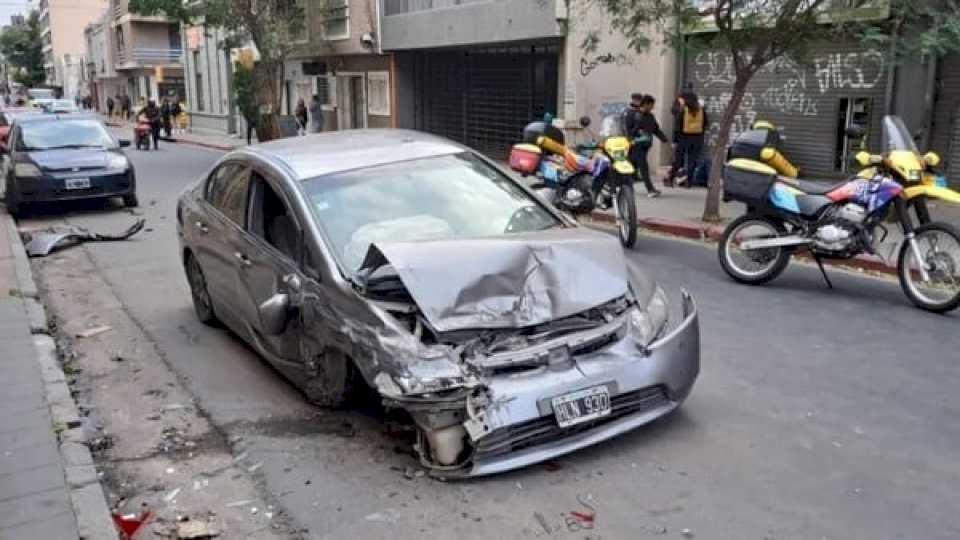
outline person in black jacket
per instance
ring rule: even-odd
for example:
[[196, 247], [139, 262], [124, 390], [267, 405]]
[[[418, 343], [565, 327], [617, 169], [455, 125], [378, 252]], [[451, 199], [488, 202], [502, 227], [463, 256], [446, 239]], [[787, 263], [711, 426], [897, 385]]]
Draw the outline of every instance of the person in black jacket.
[[655, 102], [653, 96], [636, 93], [631, 95], [631, 104], [625, 118], [624, 125], [627, 135], [631, 140], [630, 160], [636, 169], [640, 178], [643, 182], [650, 198], [654, 198], [660, 196], [660, 191], [655, 188], [651, 180], [648, 161], [648, 155], [653, 143], [653, 137], [657, 137], [663, 144], [668, 142], [652, 112]]
[[137, 115], [138, 120], [142, 116], [150, 123], [153, 142], [155, 150], [158, 150], [158, 144], [162, 122], [162, 117], [160, 109], [152, 99], [147, 104]]
[[709, 118], [691, 84], [687, 82], [683, 91], [673, 104], [672, 111], [675, 120], [674, 135], [675, 149], [674, 162], [665, 184], [672, 186], [676, 178], [678, 183], [686, 182], [686, 188], [691, 187], [697, 163], [704, 148], [705, 134], [709, 126]]

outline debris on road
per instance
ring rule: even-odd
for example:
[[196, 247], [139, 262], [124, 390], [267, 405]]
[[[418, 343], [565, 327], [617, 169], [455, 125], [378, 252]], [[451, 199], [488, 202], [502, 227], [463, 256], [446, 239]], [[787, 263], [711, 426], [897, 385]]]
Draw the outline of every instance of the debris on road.
[[225, 508], [230, 508], [251, 505], [255, 500], [251, 500], [241, 500], [235, 501], [225, 504]]
[[75, 336], [79, 338], [90, 338], [109, 331], [112, 330], [112, 327], [108, 325], [103, 325], [86, 329], [82, 331], [76, 333]]
[[120, 241], [128, 239], [142, 230], [145, 225], [145, 219], [139, 219], [133, 225], [123, 232], [118, 234], [108, 234], [94, 233], [81, 227], [52, 228], [41, 231], [30, 231], [21, 233], [28, 255], [32, 257], [44, 257], [55, 251], [87, 242], [112, 241]]
[[548, 524], [544, 516], [539, 512], [534, 512], [534, 516], [537, 521], [543, 530], [547, 534], [551, 534], [552, 530]]
[[88, 445], [91, 452], [97, 452], [101, 451], [106, 450], [113, 447], [114, 443], [114, 438], [110, 435], [104, 435], [104, 436], [96, 438], [89, 442]]
[[163, 498], [164, 502], [171, 503], [177, 496], [180, 492], [182, 488], [178, 487], [166, 494]]
[[135, 514], [128, 514], [122, 515], [114, 513], [112, 516], [114, 522], [121, 534], [121, 538], [128, 540], [132, 538], [153, 516], [152, 512], [145, 512], [138, 516]]
[[680, 534], [686, 538], [693, 538], [694, 534], [693, 530], [688, 528], [685, 528], [680, 531]]
[[208, 521], [189, 520], [178, 523], [177, 530], [177, 536], [178, 540], [192, 540], [197, 539], [212, 538], [220, 535], [221, 531], [212, 523]]

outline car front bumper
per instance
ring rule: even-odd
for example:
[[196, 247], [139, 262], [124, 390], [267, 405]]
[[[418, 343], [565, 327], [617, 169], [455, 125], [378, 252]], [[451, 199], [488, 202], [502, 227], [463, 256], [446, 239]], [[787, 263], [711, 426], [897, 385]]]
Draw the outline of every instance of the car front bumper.
[[[492, 401], [486, 412], [487, 434], [473, 442], [474, 454], [470, 466], [455, 472], [451, 476], [479, 476], [499, 473], [557, 457], [617, 436], [653, 421], [675, 410], [688, 396], [699, 373], [700, 363], [700, 340], [698, 314], [694, 299], [683, 292], [683, 317], [680, 323], [640, 354], [630, 339], [623, 339], [607, 348], [574, 360], [574, 365], [559, 369], [548, 367], [541, 371], [492, 378], [487, 385]], [[611, 412], [608, 416], [567, 428], [559, 428], [551, 407], [551, 398], [599, 385], [610, 387]]]
[[[69, 176], [45, 176], [38, 178], [16, 178], [14, 185], [17, 199], [21, 202], [49, 202], [118, 196], [130, 194], [135, 192], [135, 180], [133, 170], [120, 173], [98, 173], [86, 175], [82, 174], [77, 174]], [[89, 178], [91, 187], [83, 189], [66, 189], [66, 182], [67, 178]]]

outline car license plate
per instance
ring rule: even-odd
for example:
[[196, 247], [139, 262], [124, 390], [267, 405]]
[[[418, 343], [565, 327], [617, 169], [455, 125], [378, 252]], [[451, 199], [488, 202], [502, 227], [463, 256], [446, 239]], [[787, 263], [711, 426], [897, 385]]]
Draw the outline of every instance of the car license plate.
[[70, 178], [65, 180], [65, 187], [67, 190], [88, 189], [90, 188], [90, 178]]
[[561, 396], [556, 397], [552, 399], [552, 407], [559, 427], [567, 427], [598, 418], [607, 415], [611, 412], [610, 395], [608, 387], [604, 385], [585, 389]]

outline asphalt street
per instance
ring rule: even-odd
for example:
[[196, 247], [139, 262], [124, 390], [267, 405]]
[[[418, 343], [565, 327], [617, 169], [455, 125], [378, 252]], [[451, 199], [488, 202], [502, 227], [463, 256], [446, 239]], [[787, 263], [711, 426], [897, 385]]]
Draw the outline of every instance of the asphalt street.
[[[690, 398], [677, 414], [619, 439], [540, 466], [481, 480], [442, 482], [403, 473], [418, 463], [406, 453], [409, 443], [378, 410], [331, 412], [310, 407], [296, 390], [232, 335], [197, 322], [177, 252], [174, 202], [185, 186], [201, 177], [221, 154], [204, 149], [166, 144], [157, 152], [127, 152], [137, 167], [142, 212], [150, 230], [128, 242], [85, 245], [115, 295], [216, 427], [259, 463], [260, 489], [268, 491], [309, 538], [680, 538], [683, 532], [705, 539], [944, 539], [960, 537], [960, 459], [959, 315], [937, 316], [912, 308], [894, 281], [831, 271], [836, 290], [827, 290], [815, 267], [795, 264], [774, 284], [753, 288], [732, 283], [720, 269], [714, 247], [643, 234], [630, 256], [650, 271], [674, 298], [682, 286], [694, 295], [701, 311], [703, 357], [701, 376]], [[124, 210], [74, 203], [22, 220], [29, 227], [66, 222], [104, 231], [123, 230], [134, 218]], [[595, 529], [568, 528], [562, 515], [584, 510], [584, 502], [597, 510]]]

